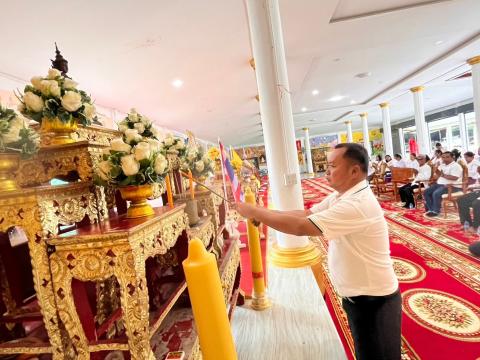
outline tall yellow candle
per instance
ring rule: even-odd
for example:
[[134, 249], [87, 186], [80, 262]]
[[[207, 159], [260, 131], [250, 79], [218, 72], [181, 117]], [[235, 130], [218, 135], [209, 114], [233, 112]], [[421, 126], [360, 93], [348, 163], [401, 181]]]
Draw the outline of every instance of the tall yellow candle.
[[189, 170], [189, 175], [188, 173], [189, 179], [190, 195], [190, 196], [193, 201], [194, 197], [194, 193], [193, 180], [193, 176], [191, 170]]
[[[271, 306], [271, 305], [266, 295], [265, 288], [265, 279], [263, 269], [260, 241], [259, 229], [253, 224], [252, 219], [248, 219], [247, 224], [248, 246], [251, 263], [251, 267], [253, 282], [252, 308], [256, 310], [263, 310]], [[250, 187], [247, 187], [245, 193], [245, 202], [254, 205], [256, 204], [255, 194], [251, 191]]]
[[192, 239], [189, 243], [188, 257], [182, 262], [185, 275], [196, 327], [198, 333], [203, 359], [208, 360], [236, 360], [237, 356], [227, 314], [224, 298], [215, 256], [207, 252], [202, 242], [198, 239]]
[[169, 207], [172, 208], [174, 207], [173, 199], [173, 195], [171, 185], [170, 176], [167, 174], [165, 178], [167, 194], [167, 198]]

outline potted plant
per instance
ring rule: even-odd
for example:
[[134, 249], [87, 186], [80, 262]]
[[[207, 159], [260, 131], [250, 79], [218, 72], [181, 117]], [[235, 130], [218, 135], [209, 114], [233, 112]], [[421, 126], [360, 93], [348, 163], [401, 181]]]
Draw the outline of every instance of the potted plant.
[[37, 152], [39, 140], [38, 134], [28, 126], [28, 120], [11, 109], [5, 108], [0, 105], [0, 192], [7, 191], [18, 190], [19, 188], [14, 179], [15, 171], [18, 167], [20, 158], [28, 158]]
[[41, 123], [40, 131], [42, 138], [42, 145], [61, 145], [75, 142], [70, 135], [76, 130], [78, 124], [85, 126], [91, 124], [92, 120], [96, 119], [96, 110], [90, 97], [82, 90], [77, 89], [77, 83], [71, 79], [65, 76], [57, 69], [50, 68], [46, 77], [35, 76], [31, 80], [31, 84], [25, 86], [24, 93], [17, 96], [21, 103], [19, 107], [20, 112], [27, 117]]
[[[158, 131], [151, 122], [147, 123], [146, 118], [135, 112], [130, 113], [119, 125], [119, 129], [123, 134], [122, 138], [112, 140], [110, 148], [104, 151], [103, 160], [98, 164], [97, 175], [104, 181], [119, 187], [123, 198], [131, 202], [130, 206], [127, 211], [127, 218], [135, 218], [154, 214], [152, 207], [145, 201], [153, 195], [152, 184], [162, 183], [168, 172], [168, 164], [163, 147], [154, 134], [158, 135]], [[134, 124], [145, 122], [143, 127], [134, 126]]]

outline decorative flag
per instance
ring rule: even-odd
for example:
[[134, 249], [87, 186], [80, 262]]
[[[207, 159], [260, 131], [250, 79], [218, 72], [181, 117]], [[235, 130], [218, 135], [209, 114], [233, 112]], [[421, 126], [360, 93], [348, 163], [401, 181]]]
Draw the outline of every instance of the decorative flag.
[[240, 184], [233, 168], [228, 157], [223, 144], [219, 142], [220, 151], [222, 160], [223, 168], [226, 175], [231, 185], [232, 191], [236, 201], [238, 202], [243, 201], [243, 192]]

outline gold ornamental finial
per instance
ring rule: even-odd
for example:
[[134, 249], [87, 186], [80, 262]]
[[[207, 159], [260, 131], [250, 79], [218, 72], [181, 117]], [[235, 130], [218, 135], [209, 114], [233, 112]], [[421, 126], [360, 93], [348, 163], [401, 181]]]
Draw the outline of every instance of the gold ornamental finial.
[[308, 127], [304, 127], [303, 129], [302, 127], [302, 130], [307, 131], [310, 129]]
[[417, 87], [412, 87], [410, 90], [412, 93], [421, 92], [426, 88], [423, 86], [415, 86]]
[[249, 63], [253, 70], [256, 70], [255, 63], [254, 57], [253, 59], [252, 57], [249, 61]]
[[255, 97], [255, 98], [259, 103], [259, 96], [258, 93]]
[[365, 112], [363, 113], [361, 113], [359, 114], [361, 118], [363, 118], [367, 117], [368, 114]]
[[384, 102], [379, 104], [380, 108], [387, 108], [389, 107], [389, 103], [388, 102]]
[[476, 56], [469, 59], [467, 61], [468, 64], [473, 66], [474, 65], [480, 63], [480, 55], [478, 56]]
[[347, 125], [353, 123], [349, 120], [348, 120], [343, 123]]

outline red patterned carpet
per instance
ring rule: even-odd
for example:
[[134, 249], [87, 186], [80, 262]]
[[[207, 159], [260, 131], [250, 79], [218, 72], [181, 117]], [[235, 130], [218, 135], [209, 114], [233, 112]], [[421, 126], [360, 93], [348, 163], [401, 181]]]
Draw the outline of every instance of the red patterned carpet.
[[[400, 204], [389, 201], [380, 201], [389, 225], [392, 257], [393, 255], [395, 271], [400, 281], [403, 301], [402, 346], [402, 360], [419, 359], [446, 360], [454, 359], [471, 360], [480, 359], [480, 259], [473, 256], [468, 252], [468, 244], [478, 239], [478, 236], [464, 234], [455, 213], [449, 213], [447, 219], [441, 217], [433, 219], [425, 217], [422, 210], [404, 210]], [[353, 344], [341, 303], [327, 279], [326, 301], [349, 358], [353, 360]], [[332, 191], [323, 178], [304, 180], [302, 183], [306, 209], [320, 201]], [[326, 252], [328, 247], [328, 242], [321, 238], [318, 245]], [[328, 265], [324, 264], [325, 271], [328, 275]]]

